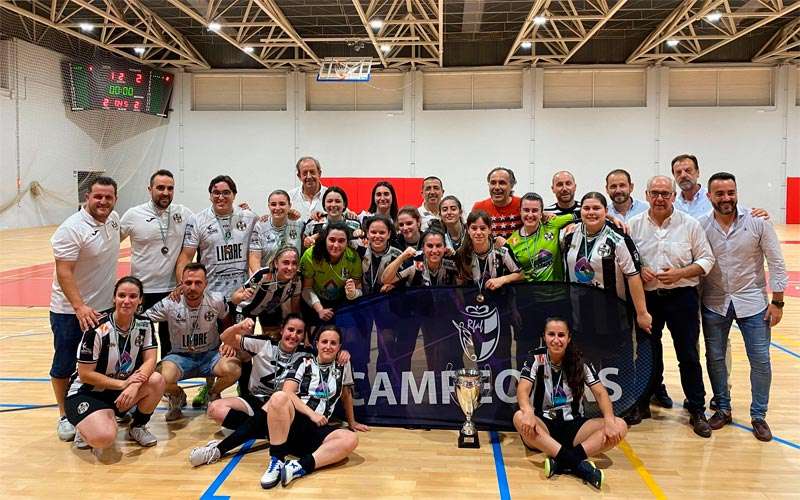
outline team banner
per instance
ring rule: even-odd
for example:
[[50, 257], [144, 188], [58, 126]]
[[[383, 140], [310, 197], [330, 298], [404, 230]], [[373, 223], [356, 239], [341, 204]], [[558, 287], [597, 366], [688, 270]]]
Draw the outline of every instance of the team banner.
[[[483, 429], [511, 429], [519, 373], [529, 352], [539, 347], [546, 317], [560, 317], [568, 320], [575, 344], [598, 371], [618, 415], [631, 407], [647, 388], [652, 366], [651, 347], [646, 334], [635, 331], [632, 311], [612, 293], [593, 287], [569, 283], [524, 283], [504, 287], [496, 291], [484, 290], [481, 298], [476, 287], [408, 288], [364, 299], [337, 311], [335, 321], [344, 331], [344, 346], [351, 354], [355, 380], [355, 412], [359, 421], [373, 425], [436, 428], [458, 428], [464, 421], [464, 415], [451, 398], [454, 392], [454, 372], [461, 368], [478, 368], [485, 376], [484, 395], [473, 419]], [[589, 390], [584, 404], [588, 415], [600, 415]]]

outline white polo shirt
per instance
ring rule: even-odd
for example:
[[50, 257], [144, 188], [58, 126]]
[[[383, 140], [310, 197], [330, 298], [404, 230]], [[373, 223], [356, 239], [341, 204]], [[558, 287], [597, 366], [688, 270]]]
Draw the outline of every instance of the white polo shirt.
[[[132, 250], [131, 273], [142, 281], [145, 293], [167, 292], [174, 288], [176, 284], [174, 269], [182, 247], [185, 227], [193, 212], [181, 205], [173, 203], [165, 210], [158, 209], [152, 201], [130, 208], [121, 218], [121, 241], [130, 236]], [[161, 251], [165, 246], [168, 250], [166, 254]]]
[[421, 231], [424, 231], [428, 229], [431, 220], [438, 220], [440, 217], [430, 211], [426, 208], [424, 203], [418, 208], [421, 218]]
[[[100, 223], [89, 214], [84, 208], [67, 218], [57, 229], [51, 239], [55, 260], [75, 262], [74, 276], [79, 293], [84, 303], [98, 311], [111, 308], [113, 303], [113, 290], [116, 279], [116, 274], [120, 245], [120, 220], [116, 211], [112, 211], [105, 223]], [[54, 270], [50, 306], [50, 311], [62, 314], [75, 314], [74, 310], [64, 293]]]
[[297, 221], [304, 223], [308, 221], [312, 213], [317, 212], [325, 212], [322, 201], [322, 199], [327, 189], [327, 187], [320, 184], [320, 190], [313, 196], [311, 200], [307, 200], [302, 190], [302, 185], [293, 189], [288, 192], [290, 199], [291, 207], [300, 213], [300, 219]]

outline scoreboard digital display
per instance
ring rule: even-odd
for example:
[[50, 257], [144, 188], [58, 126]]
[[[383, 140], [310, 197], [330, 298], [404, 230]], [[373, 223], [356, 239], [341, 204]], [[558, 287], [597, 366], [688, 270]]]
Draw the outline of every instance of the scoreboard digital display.
[[68, 63], [68, 86], [69, 94], [67, 98], [73, 111], [96, 109], [116, 110], [138, 112], [166, 117], [172, 92], [174, 79], [173, 75], [143, 67], [135, 68], [105, 64]]

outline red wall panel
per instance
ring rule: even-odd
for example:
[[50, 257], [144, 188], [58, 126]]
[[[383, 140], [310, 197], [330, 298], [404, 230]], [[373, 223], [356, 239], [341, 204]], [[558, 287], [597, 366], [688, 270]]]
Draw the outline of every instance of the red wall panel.
[[800, 224], [800, 177], [787, 177], [786, 222], [788, 224]]

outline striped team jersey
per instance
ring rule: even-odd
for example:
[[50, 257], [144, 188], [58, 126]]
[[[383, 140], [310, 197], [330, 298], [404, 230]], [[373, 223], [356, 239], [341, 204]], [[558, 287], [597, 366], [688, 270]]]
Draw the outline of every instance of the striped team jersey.
[[459, 274], [456, 264], [451, 258], [444, 257], [439, 267], [436, 271], [431, 271], [424, 262], [424, 257], [421, 251], [418, 251], [418, 255], [414, 257], [410, 265], [398, 271], [397, 276], [409, 286], [421, 287], [442, 286], [452, 286], [457, 284], [456, 281]]
[[302, 285], [299, 273], [290, 282], [280, 282], [275, 280], [270, 268], [265, 267], [260, 269], [253, 274], [243, 287], [253, 289], [255, 293], [251, 299], [242, 301], [237, 307], [237, 322], [241, 320], [238, 316], [254, 318], [263, 313], [271, 313], [280, 308], [286, 313], [290, 312], [291, 299], [301, 294]]
[[315, 358], [310, 357], [298, 359], [286, 378], [296, 381], [299, 385], [298, 396], [308, 407], [318, 414], [330, 418], [345, 386], [352, 386], [354, 382], [351, 366], [349, 362], [342, 366], [335, 363], [320, 365]]
[[[77, 353], [77, 362], [84, 364], [95, 364], [95, 371], [114, 379], [125, 380], [137, 369], [143, 364], [143, 351], [157, 348], [157, 339], [153, 332], [153, 326], [148, 318], [141, 316], [135, 316], [129, 331], [122, 331], [115, 324], [110, 313], [100, 319], [98, 326], [88, 330], [83, 335]], [[85, 392], [101, 392], [105, 390], [81, 381], [77, 371], [72, 376], [68, 396]]]
[[585, 238], [582, 223], [579, 223], [576, 231], [564, 237], [565, 256], [569, 281], [586, 284], [615, 292], [620, 299], [626, 300], [626, 278], [640, 273], [637, 264], [639, 259], [634, 246], [632, 255], [623, 235], [606, 226], [596, 236]]
[[199, 261], [207, 268], [208, 290], [218, 292], [228, 297], [246, 281], [248, 269], [248, 254], [250, 250], [261, 250], [261, 243], [258, 237], [253, 237], [254, 228], [258, 218], [255, 213], [235, 207], [233, 213], [226, 216], [217, 217], [213, 209], [209, 207], [191, 216], [186, 226], [183, 245], [186, 248], [196, 248], [199, 255]]
[[361, 257], [362, 269], [362, 289], [364, 296], [378, 293], [382, 287], [382, 282], [381, 277], [386, 267], [402, 253], [398, 248], [391, 246], [387, 246], [386, 250], [381, 254], [374, 253], [371, 248], [367, 246], [359, 246], [356, 250]]
[[167, 321], [168, 323], [172, 348], [171, 352], [176, 353], [206, 352], [218, 348], [220, 343], [220, 334], [217, 321], [226, 318], [229, 313], [228, 305], [221, 294], [213, 292], [206, 291], [199, 306], [195, 308], [189, 306], [186, 302], [186, 297], [182, 296], [178, 302], [166, 297], [145, 312], [146, 317], [155, 322]]
[[[520, 377], [529, 381], [535, 385], [532, 394], [532, 404], [536, 415], [553, 420], [571, 421], [577, 416], [582, 416], [584, 412], [582, 401], [574, 401], [572, 391], [567, 381], [566, 375], [560, 366], [553, 365], [547, 353], [528, 356], [520, 373]], [[600, 382], [598, 375], [591, 363], [584, 363], [584, 373], [586, 386], [590, 387]]]
[[299, 352], [287, 353], [280, 349], [279, 345], [264, 337], [242, 336], [240, 348], [252, 356], [252, 369], [248, 385], [251, 394], [260, 398], [267, 399], [275, 392], [280, 390], [286, 377], [298, 361], [311, 355], [305, 352]]

